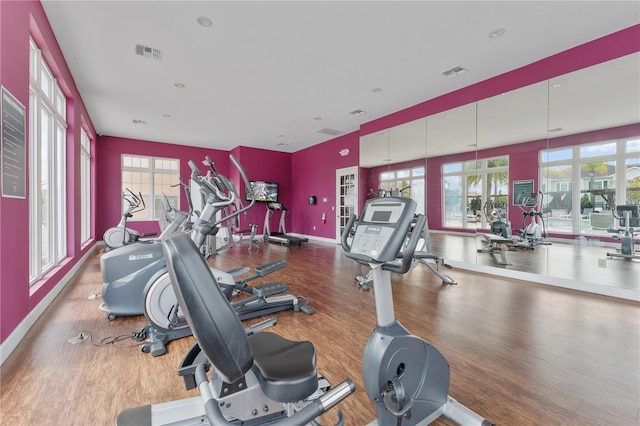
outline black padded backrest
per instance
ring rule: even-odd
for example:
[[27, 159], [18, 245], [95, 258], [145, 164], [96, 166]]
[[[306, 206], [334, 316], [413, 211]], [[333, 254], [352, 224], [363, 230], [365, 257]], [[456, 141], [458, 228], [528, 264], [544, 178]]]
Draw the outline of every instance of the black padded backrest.
[[170, 278], [178, 301], [187, 321], [203, 352], [224, 380], [231, 383], [241, 378], [252, 367], [253, 355], [245, 331], [237, 315], [220, 289], [206, 262], [188, 235], [184, 233], [179, 233], [162, 241]]

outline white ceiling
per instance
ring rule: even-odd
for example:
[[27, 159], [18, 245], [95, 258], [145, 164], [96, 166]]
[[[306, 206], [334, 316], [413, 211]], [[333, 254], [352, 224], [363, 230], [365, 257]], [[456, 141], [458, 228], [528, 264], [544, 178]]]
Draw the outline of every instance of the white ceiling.
[[570, 73], [459, 107], [388, 129], [363, 136], [359, 140], [366, 149], [360, 149], [360, 164], [363, 168], [418, 159], [491, 148], [523, 142], [549, 139], [552, 146], [554, 138], [640, 122], [640, 53], [635, 53]]
[[[293, 152], [336, 137], [317, 132], [323, 128], [353, 133], [364, 123], [424, 101], [517, 68], [640, 22], [640, 2], [634, 1], [408, 1], [279, 1], [43, 1], [43, 6], [98, 134], [229, 150], [241, 146]], [[162, 51], [160, 61], [135, 55], [136, 43]], [[469, 71], [456, 78], [443, 77], [442, 72], [457, 65]], [[209, 18], [214, 25], [205, 28], [195, 21], [200, 16]], [[502, 37], [491, 39], [488, 34], [499, 28], [507, 30]], [[367, 111], [360, 115], [349, 114], [355, 110]], [[186, 87], [177, 89], [173, 84], [182, 83]]]

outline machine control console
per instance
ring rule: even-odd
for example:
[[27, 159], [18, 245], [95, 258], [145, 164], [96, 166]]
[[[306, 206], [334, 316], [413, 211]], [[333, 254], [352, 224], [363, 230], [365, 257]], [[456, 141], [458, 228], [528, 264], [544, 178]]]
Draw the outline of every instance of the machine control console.
[[361, 260], [377, 262], [387, 262], [395, 259], [405, 241], [416, 207], [415, 201], [407, 198], [380, 198], [367, 201], [360, 220], [356, 222], [356, 227], [351, 246], [347, 256]]

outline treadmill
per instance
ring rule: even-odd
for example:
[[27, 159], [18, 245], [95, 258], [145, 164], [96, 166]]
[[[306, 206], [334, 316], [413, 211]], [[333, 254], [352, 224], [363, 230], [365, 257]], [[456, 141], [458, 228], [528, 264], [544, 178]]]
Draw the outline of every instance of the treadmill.
[[[264, 240], [269, 242], [278, 243], [282, 245], [291, 245], [295, 244], [300, 245], [309, 239], [286, 234], [285, 225], [285, 218], [290, 215], [290, 211], [281, 203], [271, 202], [267, 204], [267, 209], [264, 224]], [[278, 232], [270, 232], [270, 227], [269, 223], [271, 218], [275, 215], [277, 211], [280, 211], [280, 216]]]

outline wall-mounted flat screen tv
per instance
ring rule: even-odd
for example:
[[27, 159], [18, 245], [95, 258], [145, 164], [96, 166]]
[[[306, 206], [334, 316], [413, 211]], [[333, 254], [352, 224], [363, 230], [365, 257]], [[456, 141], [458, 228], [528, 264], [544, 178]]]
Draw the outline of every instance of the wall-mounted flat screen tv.
[[[259, 181], [250, 181], [251, 187], [256, 201], [267, 202], [278, 202], [278, 195], [279, 187], [278, 183], [273, 182]], [[250, 200], [251, 198], [248, 191], [245, 196], [246, 200]]]

